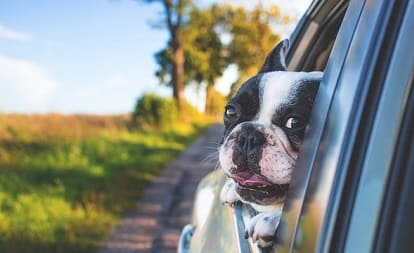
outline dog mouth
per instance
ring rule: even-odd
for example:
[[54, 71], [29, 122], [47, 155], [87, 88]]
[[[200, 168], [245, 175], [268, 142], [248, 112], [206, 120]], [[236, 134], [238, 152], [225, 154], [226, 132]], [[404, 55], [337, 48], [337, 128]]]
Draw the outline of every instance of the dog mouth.
[[271, 182], [263, 176], [255, 173], [245, 172], [238, 173], [229, 175], [237, 184], [236, 191], [244, 201], [250, 202], [258, 204], [266, 205], [283, 201], [289, 188], [289, 184], [275, 184]]
[[237, 173], [229, 175], [229, 177], [242, 186], [247, 187], [263, 188], [268, 187], [273, 185], [275, 185], [268, 180], [268, 179], [261, 175], [255, 173], [245, 172], [239, 172], [241, 173]]

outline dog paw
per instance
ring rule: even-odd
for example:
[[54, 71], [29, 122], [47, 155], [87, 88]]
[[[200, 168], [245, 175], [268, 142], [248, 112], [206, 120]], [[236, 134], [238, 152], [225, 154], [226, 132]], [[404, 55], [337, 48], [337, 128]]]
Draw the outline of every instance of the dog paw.
[[220, 199], [223, 204], [227, 204], [232, 205], [237, 201], [239, 200], [239, 199], [235, 191], [236, 185], [234, 181], [230, 180], [228, 180], [223, 187], [220, 193]]
[[260, 247], [265, 248], [271, 246], [273, 243], [275, 238], [275, 234], [281, 219], [281, 211], [277, 210], [265, 212], [259, 214], [255, 216], [246, 224], [246, 228], [245, 235], [246, 239], [251, 236], [253, 242], [257, 242]]

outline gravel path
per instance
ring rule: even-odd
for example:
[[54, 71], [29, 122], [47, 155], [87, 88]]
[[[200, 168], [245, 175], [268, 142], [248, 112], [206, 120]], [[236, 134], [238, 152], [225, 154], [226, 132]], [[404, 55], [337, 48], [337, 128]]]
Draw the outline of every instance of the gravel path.
[[190, 145], [176, 160], [171, 163], [162, 171], [160, 175], [146, 190], [143, 196], [139, 201], [140, 205], [139, 209], [135, 212], [129, 213], [122, 218], [117, 226], [111, 229], [110, 234], [110, 239], [102, 243], [101, 253], [175, 253], [179, 237], [182, 227], [190, 222], [194, 194], [198, 183], [203, 177], [217, 167], [217, 156], [216, 151], [217, 145], [223, 133], [223, 125], [216, 124], [211, 127], [197, 140]]

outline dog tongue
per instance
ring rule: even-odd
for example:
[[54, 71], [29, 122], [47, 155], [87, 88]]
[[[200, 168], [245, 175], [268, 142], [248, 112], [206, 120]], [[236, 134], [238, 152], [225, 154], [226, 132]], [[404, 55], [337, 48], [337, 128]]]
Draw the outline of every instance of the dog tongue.
[[235, 174], [229, 176], [239, 183], [244, 186], [257, 186], [268, 185], [272, 185], [272, 183], [268, 181], [265, 177], [257, 174], [246, 172], [242, 172]]

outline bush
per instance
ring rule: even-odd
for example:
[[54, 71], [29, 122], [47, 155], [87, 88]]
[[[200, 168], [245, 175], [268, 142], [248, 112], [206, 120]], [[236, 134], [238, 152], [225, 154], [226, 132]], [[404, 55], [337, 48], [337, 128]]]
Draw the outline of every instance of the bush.
[[134, 125], [143, 128], [170, 128], [177, 121], [178, 117], [178, 110], [176, 104], [172, 98], [163, 98], [159, 96], [152, 93], [148, 93], [138, 99], [133, 114], [133, 121]]
[[215, 118], [213, 119], [221, 120], [223, 115], [225, 104], [226, 106], [227, 101], [226, 97], [219, 92], [215, 89], [214, 88], [210, 88], [208, 96], [205, 110], [206, 112], [209, 116]]

